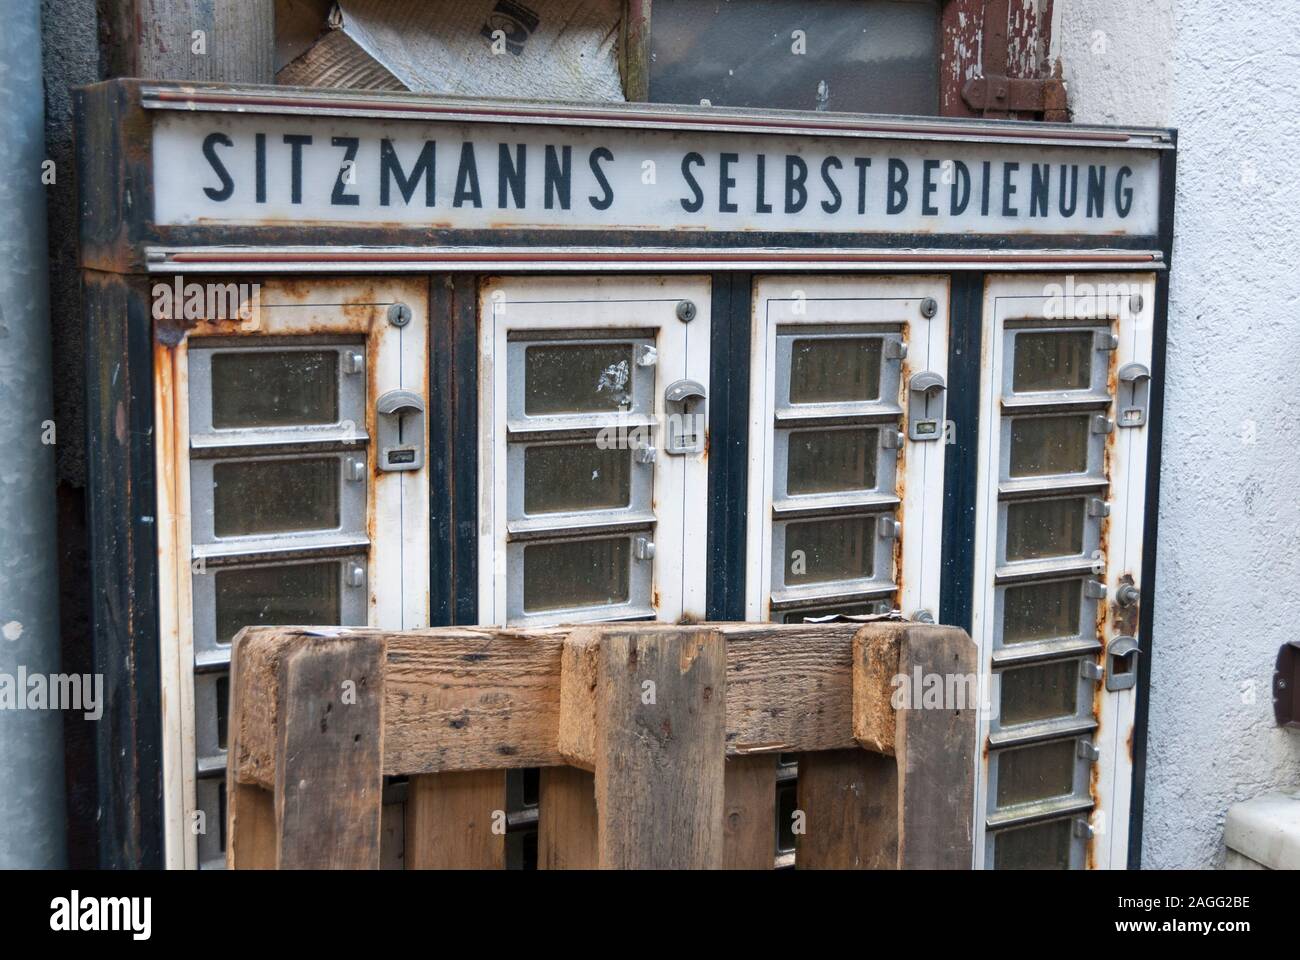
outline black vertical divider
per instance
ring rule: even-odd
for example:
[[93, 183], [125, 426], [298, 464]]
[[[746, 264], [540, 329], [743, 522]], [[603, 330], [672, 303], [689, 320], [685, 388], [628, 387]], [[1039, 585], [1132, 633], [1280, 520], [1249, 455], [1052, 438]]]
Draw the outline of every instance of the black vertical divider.
[[981, 272], [956, 272], [952, 274], [948, 370], [947, 417], [952, 426], [945, 426], [944, 504], [939, 622], [970, 630], [974, 588], [974, 550], [978, 456], [982, 320], [985, 274]]
[[430, 278], [429, 314], [430, 374], [429, 379], [430, 401], [428, 465], [430, 506], [430, 601], [429, 622], [432, 627], [452, 624], [455, 593], [453, 573], [453, 534], [454, 526], [452, 468], [456, 459], [452, 444], [454, 419], [453, 342], [454, 280], [451, 275], [435, 275]]
[[708, 568], [706, 615], [711, 620], [745, 620], [746, 518], [751, 315], [751, 274], [744, 272], [713, 274], [711, 286], [711, 346], [709, 422]]
[[479, 622], [478, 601], [478, 453], [479, 449], [478, 278], [474, 275], [458, 274], [454, 276], [451, 321], [454, 339], [452, 351], [453, 374], [452, 385], [452, 489], [454, 524], [452, 567], [454, 604], [453, 622], [459, 624], [475, 624]]

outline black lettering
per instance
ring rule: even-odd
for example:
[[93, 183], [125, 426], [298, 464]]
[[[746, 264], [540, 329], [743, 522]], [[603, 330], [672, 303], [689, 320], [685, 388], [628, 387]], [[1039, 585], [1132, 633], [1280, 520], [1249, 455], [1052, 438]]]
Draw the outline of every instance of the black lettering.
[[216, 154], [215, 147], [219, 144], [226, 147], [232, 147], [233, 143], [229, 137], [222, 133], [210, 133], [204, 140], [202, 150], [203, 154], [219, 178], [222, 184], [219, 189], [204, 187], [204, 193], [212, 200], [221, 202], [229, 199], [234, 192], [234, 182], [226, 168]]
[[462, 146], [459, 161], [453, 203], [453, 207], [462, 207], [468, 200], [476, 209], [482, 206], [476, 160], [472, 142], [464, 142]]
[[1066, 165], [1062, 164], [1060, 168], [1059, 211], [1063, 217], [1073, 217], [1077, 206], [1079, 168], [1077, 164], [1069, 165], [1070, 176], [1068, 180], [1070, 193], [1067, 206], [1066, 192], [1067, 188]]
[[602, 191], [602, 196], [598, 197], [594, 195], [589, 196], [589, 202], [594, 209], [605, 210], [612, 205], [614, 198], [614, 193], [598, 161], [610, 162], [614, 161], [614, 155], [607, 147], [593, 148], [589, 156], [589, 166]]
[[981, 215], [987, 217], [990, 210], [991, 161], [983, 161], [982, 168], [983, 177], [981, 191]]
[[258, 132], [255, 136], [255, 195], [257, 203], [265, 203], [267, 199], [266, 188], [266, 135]]
[[332, 146], [345, 148], [345, 153], [331, 196], [331, 205], [359, 205], [360, 196], [346, 193], [346, 177], [349, 172], [353, 172], [353, 180], [355, 180], [355, 159], [359, 148], [360, 140], [354, 137], [332, 137]]
[[694, 196], [694, 200], [681, 199], [681, 205], [685, 211], [693, 213], [702, 209], [704, 199], [702, 190], [690, 170], [691, 166], [704, 166], [704, 159], [698, 152], [690, 152], [683, 157], [681, 168], [682, 174]]
[[905, 161], [894, 159], [890, 159], [888, 167], [888, 195], [886, 212], [890, 215], [895, 215], [902, 212], [906, 208], [908, 201], [908, 196], [906, 187], [909, 175], [909, 171]]
[[1086, 215], [1089, 218], [1104, 216], [1104, 204], [1106, 169], [1105, 165], [1089, 165], [1086, 205]]
[[1133, 189], [1124, 185], [1125, 181], [1132, 176], [1132, 170], [1127, 166], [1122, 166], [1118, 172], [1115, 181], [1115, 208], [1121, 218], [1126, 218], [1131, 211], [1133, 199]]
[[833, 197], [832, 201], [821, 200], [821, 207], [827, 213], [836, 213], [842, 205], [842, 196], [838, 187], [830, 175], [830, 167], [840, 171], [843, 165], [839, 158], [834, 156], [827, 156], [821, 164], [821, 175], [823, 180]]
[[546, 144], [544, 158], [544, 204], [546, 209], [552, 209], [557, 195], [562, 210], [570, 210], [571, 190], [571, 163], [572, 147], [564, 144], [558, 156], [554, 146]]
[[1003, 165], [1002, 192], [1002, 216], [1007, 217], [1018, 216], [1018, 208], [1012, 206], [1012, 198], [1016, 192], [1016, 188], [1012, 181], [1012, 176], [1019, 168], [1019, 163], [1007, 161]]
[[1031, 168], [1031, 188], [1030, 217], [1039, 216], [1047, 217], [1049, 204], [1049, 194], [1050, 164], [1033, 164]]
[[399, 157], [391, 140], [384, 137], [380, 143], [380, 206], [390, 205], [391, 183], [395, 182], [398, 190], [404, 201], [409, 204], [421, 179], [425, 181], [425, 205], [432, 208], [435, 204], [435, 141], [426, 140], [409, 177], [403, 171]]
[[807, 190], [805, 185], [808, 172], [807, 166], [803, 159], [796, 155], [787, 155], [785, 167], [785, 199], [784, 210], [788, 214], [801, 212], [807, 201]]
[[871, 163], [871, 159], [858, 157], [854, 161], [858, 171], [858, 200], [857, 211], [860, 216], [866, 213], [866, 186], [867, 170]]
[[933, 175], [940, 167], [939, 161], [927, 159], [923, 161], [922, 216], [938, 216], [938, 207], [932, 202], [932, 196], [936, 192], [938, 185], [934, 180]]
[[963, 214], [969, 202], [971, 190], [971, 183], [969, 171], [965, 163], [959, 160], [954, 162], [954, 178], [951, 189], [950, 202], [950, 211], [953, 216]]
[[300, 135], [288, 134], [283, 137], [284, 142], [291, 146], [291, 202], [299, 205], [302, 201], [302, 147], [311, 144], [313, 139], [310, 135]]
[[729, 175], [731, 165], [739, 161], [739, 155], [735, 153], [721, 153], [720, 157], [719, 178], [719, 212], [737, 212], [738, 205], [728, 200], [730, 191], [736, 184], [735, 178]]
[[507, 144], [501, 143], [498, 149], [498, 209], [507, 208], [507, 189], [512, 197], [516, 209], [524, 209], [526, 196], [526, 145], [517, 143], [513, 160]]
[[756, 213], [771, 213], [773, 208], [765, 199], [765, 166], [766, 156], [758, 153], [757, 160]]

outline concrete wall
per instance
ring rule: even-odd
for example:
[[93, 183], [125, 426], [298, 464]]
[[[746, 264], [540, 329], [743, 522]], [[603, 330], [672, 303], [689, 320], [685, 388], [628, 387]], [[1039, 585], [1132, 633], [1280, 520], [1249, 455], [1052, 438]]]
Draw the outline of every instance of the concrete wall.
[[1207, 867], [1221, 863], [1224, 815], [1232, 802], [1300, 781], [1300, 735], [1279, 730], [1273, 723], [1270, 686], [1278, 645], [1295, 637], [1300, 615], [1300, 312], [1300, 205], [1291, 193], [1300, 147], [1295, 91], [1300, 85], [1300, 27], [1290, 8], [1267, 0], [1242, 0], [1227, 7], [1215, 0], [1057, 0], [1055, 53], [1061, 58], [1076, 122], [1161, 124], [1178, 128], [1180, 150], [1171, 299], [1143, 858], [1143, 867]]

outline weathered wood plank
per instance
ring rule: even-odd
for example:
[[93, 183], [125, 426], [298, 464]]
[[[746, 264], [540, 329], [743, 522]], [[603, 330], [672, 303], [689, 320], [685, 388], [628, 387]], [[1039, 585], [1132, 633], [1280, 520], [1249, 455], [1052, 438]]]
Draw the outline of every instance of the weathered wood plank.
[[274, 797], [272, 792], [255, 785], [227, 781], [227, 827], [226, 864], [228, 869], [275, 869], [277, 865], [277, 840]]
[[754, 624], [706, 624], [720, 632], [727, 644], [727, 750], [729, 755], [846, 749], [855, 746], [852, 733], [852, 639], [860, 623], [788, 625]]
[[856, 748], [799, 755], [798, 808], [804, 816], [803, 834], [796, 833], [796, 869], [892, 869], [896, 864], [898, 830], [896, 765], [892, 758]]
[[302, 634], [281, 659], [275, 769], [275, 807], [279, 868], [379, 868], [381, 828], [385, 642], [382, 636], [312, 637]]
[[[622, 624], [575, 628], [567, 642], [582, 648], [596, 643], [596, 683], [590, 695], [594, 700], [594, 756], [598, 865], [602, 868], [718, 868], [723, 864], [724, 754], [726, 666], [725, 643], [716, 631], [702, 627], [647, 624]], [[593, 713], [573, 703], [572, 717], [583, 718]]]
[[560, 766], [541, 769], [539, 788], [538, 863], [540, 869], [595, 869], [598, 864], [597, 838], [598, 830], [594, 775], [588, 771], [568, 766]]
[[768, 755], [729, 757], [725, 764], [723, 869], [770, 870], [774, 867], [776, 851], [775, 818], [777, 756]]
[[408, 789], [406, 831], [406, 869], [505, 869], [506, 774], [504, 770], [473, 770], [411, 777]]
[[498, 769], [556, 765], [563, 762], [556, 748], [559, 725], [560, 663], [564, 630], [529, 631], [483, 628], [445, 628], [388, 634], [387, 713], [385, 773], [407, 774], [476, 769]]
[[898, 710], [895, 738], [898, 775], [898, 808], [900, 820], [898, 866], [904, 869], [970, 869], [973, 863], [975, 754], [977, 745], [978, 655], [974, 641], [960, 628], [910, 624], [900, 640], [899, 675], [910, 678], [940, 677], [943, 688], [942, 703], [933, 705], [923, 689], [923, 703], [915, 704], [915, 689], [910, 707]]

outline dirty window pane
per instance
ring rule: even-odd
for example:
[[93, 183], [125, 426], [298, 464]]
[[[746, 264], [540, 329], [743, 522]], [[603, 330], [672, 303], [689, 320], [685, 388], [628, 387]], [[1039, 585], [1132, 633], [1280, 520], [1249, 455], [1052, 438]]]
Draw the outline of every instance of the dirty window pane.
[[869, 578], [873, 575], [876, 517], [852, 517], [788, 523], [785, 534], [785, 584], [792, 585], [828, 581]]
[[783, 616], [781, 622], [789, 624], [802, 624], [807, 619], [818, 618], [835, 615], [850, 616], [863, 616], [877, 614], [887, 611], [892, 606], [887, 600], [874, 603], [804, 609], [786, 612]]
[[629, 596], [630, 566], [630, 538], [622, 537], [583, 541], [573, 541], [526, 546], [524, 552], [524, 609], [530, 612], [572, 607], [609, 605], [628, 602]]
[[336, 529], [340, 522], [340, 458], [330, 457], [295, 460], [244, 461], [215, 463], [213, 467], [213, 513], [214, 533], [219, 537], [315, 530]]
[[789, 435], [786, 490], [789, 495], [799, 495], [873, 489], [876, 484], [878, 430], [865, 429], [794, 431]]
[[1013, 390], [1017, 392], [1031, 392], [1087, 389], [1091, 384], [1091, 366], [1094, 337], [1093, 330], [1083, 331], [1018, 333], [1015, 339], [1013, 377]]
[[242, 627], [254, 625], [337, 625], [341, 617], [340, 592], [340, 565], [338, 561], [224, 570], [216, 573], [216, 634], [218, 642], [227, 644]]
[[1011, 420], [1010, 477], [1027, 477], [1060, 474], [1083, 473], [1087, 471], [1090, 434], [1088, 415], [1067, 415], [1046, 417], [1018, 417]]
[[1023, 585], [1005, 588], [1003, 611], [1003, 643], [1009, 644], [1075, 636], [1079, 633], [1082, 580], [1076, 579]]
[[1000, 718], [1003, 725], [1020, 724], [1073, 715], [1076, 711], [1080, 660], [1069, 660], [1008, 670], [1000, 672], [1001, 702]]
[[939, 37], [939, 0], [900, 3], [893, 0], [821, 0], [815, 4], [802, 0], [655, 0], [650, 30], [649, 99], [653, 102], [695, 104], [707, 99], [714, 105], [930, 115], [938, 113]]
[[1006, 558], [1007, 562], [1080, 554], [1083, 549], [1083, 531], [1085, 519], [1085, 501], [1081, 498], [1011, 502], [1007, 509]]
[[330, 424], [338, 422], [338, 355], [336, 351], [269, 351], [215, 352], [211, 359], [212, 401], [212, 423], [214, 428], [224, 429]]
[[882, 342], [881, 338], [819, 338], [794, 340], [792, 344], [789, 398], [791, 403], [857, 402], [878, 399], [880, 391]]
[[631, 495], [631, 450], [601, 449], [595, 444], [532, 445], [525, 452], [524, 483], [524, 511], [530, 514], [628, 507]]
[[228, 716], [229, 682], [228, 676], [221, 676], [216, 679], [215, 688], [215, 693], [217, 717], [217, 737], [218, 747], [223, 750], [227, 749], [228, 733]]
[[612, 411], [632, 404], [633, 347], [627, 343], [603, 344], [540, 345], [527, 347], [525, 367], [525, 412], [529, 415], [539, 415]]
[[1073, 739], [1002, 751], [998, 754], [997, 805], [1001, 807], [1072, 794], [1077, 742]]
[[1001, 870], [1049, 869], [1063, 870], [1069, 868], [1072, 821], [1067, 819], [999, 831], [994, 838], [994, 869]]

